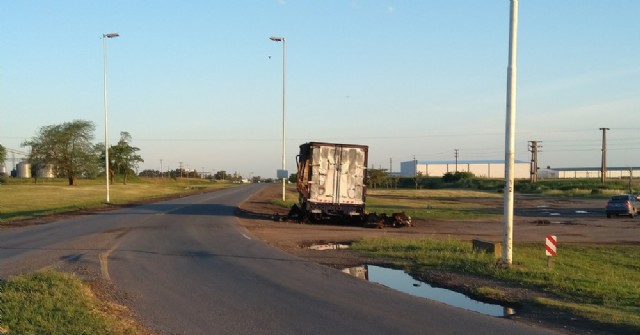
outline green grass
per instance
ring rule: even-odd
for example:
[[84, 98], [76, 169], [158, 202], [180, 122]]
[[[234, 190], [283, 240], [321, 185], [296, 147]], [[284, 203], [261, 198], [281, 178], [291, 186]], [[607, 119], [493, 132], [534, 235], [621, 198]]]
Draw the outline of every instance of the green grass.
[[[72, 211], [81, 209], [106, 207], [106, 186], [104, 180], [78, 180], [78, 186], [68, 186], [66, 179], [44, 180], [40, 179], [38, 183], [34, 185], [33, 180], [16, 180], [6, 184], [0, 185], [0, 190], [3, 195], [0, 199], [0, 222]], [[211, 190], [236, 186], [240, 184], [218, 183], [200, 179], [139, 178], [127, 184], [117, 183], [110, 185], [110, 204], [124, 204], [139, 201], [160, 198], [177, 194], [186, 193], [202, 190]]]
[[[106, 302], [99, 302], [79, 279], [71, 275], [50, 271], [46, 271], [15, 277], [7, 281], [0, 281], [0, 334], [121, 334], [136, 334], [140, 332], [134, 321], [113, 315], [114, 307]], [[35, 183], [31, 180], [18, 180], [10, 179], [8, 183], [0, 185], [0, 222], [10, 222], [14, 220], [81, 209], [105, 207], [106, 187], [103, 180], [78, 180], [77, 186], [68, 186], [66, 179], [42, 179]], [[240, 184], [219, 183], [198, 179], [154, 179], [136, 178], [127, 184], [117, 183], [110, 186], [110, 203], [115, 204], [122, 204], [205, 190], [212, 190], [236, 186]], [[116, 312], [122, 308], [115, 308]]]
[[471, 190], [449, 190], [445, 189], [429, 190], [398, 190], [378, 189], [376, 190], [370, 190], [367, 197], [366, 208], [368, 212], [385, 213], [390, 213], [402, 211], [413, 218], [424, 219], [445, 219], [470, 220], [484, 218], [496, 218], [502, 214], [502, 210], [494, 206], [484, 205], [479, 203], [465, 202], [458, 201], [462, 198], [466, 199], [473, 198], [493, 198], [498, 199], [503, 196], [497, 193]]
[[[496, 260], [493, 256], [472, 251], [471, 243], [449, 239], [445, 240], [417, 239], [413, 240], [382, 238], [361, 240], [353, 244], [352, 248], [371, 257], [389, 259], [398, 266], [414, 271], [431, 268], [442, 269], [481, 276], [517, 284], [553, 294], [558, 298], [550, 299], [538, 299], [537, 302], [555, 308], [568, 310], [576, 314], [605, 324], [620, 325], [640, 331], [640, 250], [640, 245], [563, 245], [554, 261], [553, 271], [548, 269], [543, 244], [515, 244], [513, 251], [513, 263], [510, 269], [496, 265]], [[500, 295], [492, 291], [489, 296]]]
[[298, 204], [298, 194], [296, 189], [290, 186], [285, 188], [285, 200], [283, 201], [281, 197], [273, 199], [272, 199], [268, 202], [273, 205], [274, 205], [288, 209], [295, 204]]
[[[367, 212], [385, 213], [389, 214], [402, 211], [413, 218], [426, 219], [447, 219], [470, 220], [484, 218], [496, 218], [502, 215], [502, 210], [493, 206], [458, 201], [462, 198], [491, 198], [500, 199], [502, 195], [490, 192], [471, 190], [449, 190], [445, 189], [431, 190], [402, 190], [377, 189], [367, 191], [366, 208]], [[298, 203], [298, 193], [294, 186], [289, 185], [286, 190], [286, 200], [284, 201], [280, 198], [271, 199], [269, 202], [274, 205], [286, 208]]]
[[16, 277], [0, 282], [0, 333], [28, 335], [35, 334], [61, 335], [76, 334], [108, 335], [113, 334], [137, 334], [139, 329], [122, 318], [106, 315], [105, 306], [100, 304], [87, 288], [79, 279], [72, 275], [51, 271], [46, 271]]

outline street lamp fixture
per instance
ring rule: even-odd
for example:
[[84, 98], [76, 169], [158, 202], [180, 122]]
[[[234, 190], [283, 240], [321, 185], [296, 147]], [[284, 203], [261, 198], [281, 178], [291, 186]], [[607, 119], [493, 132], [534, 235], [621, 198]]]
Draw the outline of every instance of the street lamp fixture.
[[105, 141], [105, 165], [106, 187], [106, 203], [110, 203], [110, 175], [109, 162], [108, 139], [108, 109], [107, 70], [107, 57], [106, 40], [109, 38], [114, 38], [119, 37], [119, 33], [109, 33], [107, 34], [103, 34], [103, 48], [104, 70], [104, 117], [105, 121], [104, 123], [105, 135], [104, 133]]
[[285, 49], [285, 37], [271, 36], [270, 40], [277, 42], [282, 42], [283, 57], [282, 60], [283, 64], [282, 69], [282, 104], [282, 165], [281, 169], [282, 179], [282, 200], [285, 201], [285, 188], [287, 176], [285, 165], [285, 62], [286, 56]]

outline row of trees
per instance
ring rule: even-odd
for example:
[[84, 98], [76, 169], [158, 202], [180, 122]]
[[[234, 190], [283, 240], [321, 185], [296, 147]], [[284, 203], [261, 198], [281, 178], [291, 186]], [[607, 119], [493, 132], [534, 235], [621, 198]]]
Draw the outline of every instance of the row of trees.
[[408, 188], [414, 186], [416, 189], [425, 187], [430, 188], [438, 188], [444, 186], [453, 186], [450, 184], [460, 183], [466, 180], [470, 180], [474, 178], [474, 174], [470, 172], [458, 171], [454, 173], [448, 172], [440, 178], [431, 178], [422, 174], [421, 172], [417, 173], [414, 177], [401, 177], [389, 174], [387, 169], [376, 169], [372, 168], [368, 170], [368, 181], [369, 187], [374, 189], [379, 187], [394, 188]]
[[[218, 171], [213, 174], [202, 175], [204, 173], [193, 170], [178, 169], [160, 172], [160, 170], [146, 169], [137, 174], [142, 177], [158, 177], [181, 178], [200, 178], [216, 180], [222, 180], [234, 182], [240, 182], [245, 181], [244, 177], [236, 172], [231, 174], [223, 170]], [[259, 176], [252, 176], [249, 181], [253, 183], [264, 182], [272, 182], [274, 179], [264, 179]]]
[[[104, 143], [93, 144], [95, 126], [91, 121], [81, 120], [76, 120], [55, 125], [51, 125], [40, 128], [39, 133], [30, 140], [23, 142], [21, 146], [31, 146], [29, 161], [35, 170], [51, 164], [54, 170], [54, 174], [58, 177], [66, 177], [71, 185], [75, 185], [77, 177], [94, 178], [100, 171], [104, 172], [105, 158]], [[137, 153], [140, 149], [130, 145], [131, 135], [127, 132], [121, 132], [118, 143], [109, 147], [109, 173], [112, 178], [116, 174], [122, 175], [125, 185], [129, 175], [134, 174], [133, 170], [144, 160]]]

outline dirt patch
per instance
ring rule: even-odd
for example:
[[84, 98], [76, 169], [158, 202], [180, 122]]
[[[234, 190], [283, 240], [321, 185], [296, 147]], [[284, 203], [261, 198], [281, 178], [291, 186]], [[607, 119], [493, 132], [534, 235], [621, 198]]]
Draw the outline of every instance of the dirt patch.
[[[305, 247], [315, 243], [340, 243], [347, 244], [359, 239], [373, 237], [419, 238], [454, 238], [462, 240], [480, 239], [497, 242], [502, 240], [503, 224], [501, 220], [448, 221], [442, 220], [414, 220], [415, 227], [373, 229], [351, 226], [303, 224], [275, 221], [274, 217], [287, 215], [287, 209], [273, 205], [268, 201], [280, 197], [281, 188], [276, 185], [268, 185], [241, 205], [238, 211], [241, 225], [258, 239], [294, 255], [334, 268], [341, 269], [365, 264], [388, 265], [388, 260], [369, 258], [350, 250], [311, 250]], [[531, 242], [540, 243], [543, 250], [546, 235], [556, 235], [561, 243], [640, 243], [640, 219], [606, 218], [603, 201], [559, 198], [555, 199], [519, 195], [516, 200], [514, 223], [514, 240], [520, 242]], [[503, 296], [486, 301], [514, 307], [518, 310], [510, 319], [555, 329], [567, 334], [635, 334], [634, 330], [616, 329], [565, 312], [544, 308], [532, 302], [536, 297], [549, 297], [548, 293], [542, 292], [511, 284], [454, 272], [424, 270], [411, 273], [416, 278], [421, 279], [434, 286], [451, 289], [472, 296], [477, 288], [490, 287], [505, 292]], [[502, 208], [501, 199], [462, 199], [462, 201], [479, 202]]]

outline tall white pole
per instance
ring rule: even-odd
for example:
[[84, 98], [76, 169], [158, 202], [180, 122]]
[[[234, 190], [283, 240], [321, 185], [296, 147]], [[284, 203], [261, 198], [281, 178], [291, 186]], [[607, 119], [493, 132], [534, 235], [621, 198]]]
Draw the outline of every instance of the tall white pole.
[[[283, 84], [282, 93], [283, 91], [282, 98], [282, 171], [286, 170], [285, 165], [285, 136], [286, 132], [285, 121], [285, 87], [286, 89], [285, 80], [285, 65], [286, 65], [285, 61], [286, 55], [285, 39], [286, 38], [282, 37], [283, 55], [283, 78], [282, 82]], [[283, 175], [282, 186], [282, 200], [285, 201], [286, 195], [285, 187], [287, 178]]]
[[107, 55], [106, 42], [107, 38], [112, 38], [119, 37], [119, 34], [115, 33], [111, 33], [109, 34], [103, 34], [103, 48], [104, 70], [104, 119], [105, 123], [104, 127], [105, 135], [105, 165], [106, 187], [106, 203], [110, 203], [110, 178], [108, 142], [108, 105], [107, 72]]
[[516, 105], [517, 57], [517, 36], [518, 14], [518, 0], [511, 0], [510, 13], [509, 57], [507, 85], [507, 103], [505, 151], [505, 178], [504, 201], [504, 224], [503, 243], [502, 260], [505, 265], [510, 267], [512, 263], [513, 223], [514, 193], [514, 173], [515, 151], [515, 127]]
[[[284, 174], [285, 168], [285, 133], [286, 135], [285, 126], [285, 87], [286, 89], [285, 80], [286, 56], [285, 37], [271, 36], [270, 40], [277, 42], [282, 42], [283, 57], [282, 58], [283, 65], [282, 66], [282, 121], [282, 165], [281, 170]], [[285, 191], [286, 181], [287, 177], [283, 174], [282, 180], [282, 199], [284, 202], [286, 198]]]

